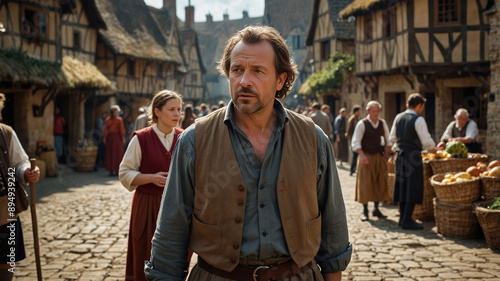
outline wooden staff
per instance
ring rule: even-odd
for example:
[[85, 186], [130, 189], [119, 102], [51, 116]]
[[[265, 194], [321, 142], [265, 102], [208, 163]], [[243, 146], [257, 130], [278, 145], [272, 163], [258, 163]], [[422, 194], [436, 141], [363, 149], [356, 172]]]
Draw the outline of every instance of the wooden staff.
[[[34, 242], [35, 255], [37, 272], [37, 280], [42, 281], [41, 261], [40, 258], [40, 251], [38, 235], [38, 229], [36, 213], [36, 207], [35, 205], [36, 201], [36, 197], [35, 182], [30, 182], [30, 206], [31, 212], [32, 226]], [[36, 159], [31, 157], [30, 161], [31, 167], [31, 171], [34, 171], [36, 166]]]

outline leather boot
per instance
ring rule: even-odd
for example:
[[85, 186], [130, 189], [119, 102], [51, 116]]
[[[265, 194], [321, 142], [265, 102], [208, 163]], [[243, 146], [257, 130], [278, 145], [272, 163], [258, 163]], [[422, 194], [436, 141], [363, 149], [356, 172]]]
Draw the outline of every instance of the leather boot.
[[400, 226], [404, 229], [413, 230], [421, 230], [424, 228], [423, 225], [416, 222], [412, 219], [412, 216], [415, 205], [414, 203], [406, 203], [405, 207], [403, 220]]

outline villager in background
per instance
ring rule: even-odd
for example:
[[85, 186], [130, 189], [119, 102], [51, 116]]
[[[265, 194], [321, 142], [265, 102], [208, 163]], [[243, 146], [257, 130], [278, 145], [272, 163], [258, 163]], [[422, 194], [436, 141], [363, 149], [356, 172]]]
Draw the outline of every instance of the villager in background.
[[106, 120], [103, 132], [103, 140], [106, 146], [106, 170], [110, 172], [110, 176], [118, 175], [119, 166], [121, 161], [124, 154], [125, 134], [125, 130], [122, 118], [118, 116], [118, 115], [121, 110], [118, 105], [111, 106], [110, 115]]
[[314, 122], [317, 125], [321, 128], [327, 137], [331, 140], [333, 136], [333, 131], [330, 119], [327, 114], [320, 110], [321, 108], [320, 104], [316, 102], [312, 104], [312, 113], [310, 117]]
[[339, 165], [342, 166], [342, 162], [348, 162], [348, 144], [347, 139], [345, 135], [347, 124], [346, 126], [347, 121], [346, 117], [347, 115], [347, 111], [345, 108], [341, 108], [338, 115], [335, 119], [334, 124], [334, 129], [335, 141], [338, 147], [338, 151], [337, 160], [339, 161]]
[[389, 141], [389, 130], [385, 120], [379, 118], [379, 113], [382, 106], [379, 102], [373, 100], [367, 103], [366, 109], [368, 116], [359, 121], [354, 130], [352, 142], [352, 149], [359, 154], [357, 169], [355, 201], [363, 204], [363, 212], [360, 220], [365, 221], [369, 220], [368, 201], [374, 202], [374, 209], [371, 215], [381, 218], [386, 218], [379, 209], [379, 202], [389, 200], [390, 198], [387, 187], [387, 162], [390, 151], [391, 144]]
[[407, 110], [397, 115], [390, 133], [390, 141], [397, 144], [396, 176], [394, 186], [393, 202], [399, 202], [400, 217], [398, 225], [404, 229], [423, 229], [423, 226], [412, 219], [413, 211], [416, 204], [422, 204], [424, 192], [423, 164], [422, 163], [421, 151], [425, 149], [435, 153], [435, 144], [428, 130], [427, 125], [424, 119], [421, 115], [425, 108], [425, 99], [419, 93], [414, 93], [409, 96], [407, 100]]
[[54, 139], [56, 154], [58, 158], [58, 162], [61, 163], [65, 163], [64, 157], [64, 129], [66, 126], [66, 122], [64, 118], [60, 113], [60, 108], [55, 106], [54, 111]]
[[362, 111], [361, 112], [361, 107], [358, 105], [354, 105], [352, 109], [351, 115], [348, 120], [347, 122], [347, 126], [345, 135], [348, 141], [348, 146], [350, 151], [352, 151], [352, 158], [350, 170], [350, 174], [351, 176], [356, 172], [356, 168], [358, 156], [358, 153], [352, 150], [352, 139], [354, 131], [356, 125], [359, 120], [359, 117]]
[[193, 111], [193, 107], [191, 104], [187, 104], [189, 105], [186, 105], [184, 110], [184, 114], [180, 122], [180, 127], [183, 129], [185, 129], [195, 122], [195, 121], [197, 117], [194, 113]]
[[94, 133], [95, 131], [94, 142], [98, 147], [98, 151], [97, 153], [95, 166], [94, 170], [97, 171], [97, 166], [105, 166], [106, 146], [104, 142], [103, 134], [105, 121], [108, 116], [108, 112], [106, 111], [102, 111], [100, 117], [96, 120], [95, 124]]
[[441, 141], [438, 145], [438, 147], [444, 149], [445, 145], [445, 142], [452, 141], [459, 141], [463, 143], [467, 146], [469, 152], [474, 153], [482, 153], [482, 147], [478, 140], [479, 133], [477, 123], [473, 120], [469, 119], [469, 114], [466, 108], [461, 108], [456, 111], [454, 116], [455, 120], [450, 123], [445, 130], [441, 138]]
[[127, 255], [126, 274], [125, 280], [141, 281], [146, 279], [144, 273], [144, 261], [149, 260], [151, 252], [151, 242], [156, 226], [156, 222], [163, 192], [170, 166], [171, 157], [179, 135], [183, 130], [176, 127], [179, 121], [181, 114], [182, 98], [176, 92], [165, 90], [154, 95], [151, 106], [152, 117], [151, 122], [152, 126], [134, 132], [132, 139], [120, 165], [119, 177], [124, 187], [131, 191], [135, 191], [132, 203]]
[[146, 106], [141, 106], [138, 110], [139, 114], [136, 119], [134, 125], [133, 131], [136, 131], [144, 128], [150, 125], [148, 123], [149, 118], [148, 107]]

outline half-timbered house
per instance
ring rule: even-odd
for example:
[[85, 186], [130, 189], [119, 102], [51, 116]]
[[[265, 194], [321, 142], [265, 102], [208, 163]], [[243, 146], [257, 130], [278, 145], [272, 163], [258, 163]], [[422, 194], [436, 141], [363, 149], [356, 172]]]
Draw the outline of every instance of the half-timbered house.
[[[0, 31], [0, 92], [6, 93], [7, 101], [2, 116], [3, 122], [12, 126], [18, 133], [21, 142], [30, 156], [35, 156], [37, 141], [46, 141], [49, 145], [53, 145], [53, 118], [56, 96], [66, 96], [70, 103], [83, 114], [82, 105], [89, 94], [81, 95], [82, 92], [94, 94], [97, 90], [111, 90], [113, 85], [92, 65], [94, 61], [98, 29], [105, 28], [98, 15], [94, 0], [79, 1], [43, 1], [39, 0], [21, 1], [2, 0], [0, 4], [0, 21], [4, 27]], [[72, 142], [85, 135], [83, 123], [75, 118], [76, 126], [67, 126], [68, 134], [67, 145], [71, 146]], [[60, 106], [67, 118], [74, 113], [64, 106]], [[73, 68], [76, 59], [79, 66], [85, 65], [87, 67]], [[75, 50], [75, 41], [79, 43], [79, 48]], [[75, 40], [74, 34], [79, 34], [79, 38]], [[71, 56], [79, 57], [72, 59], [65, 59]]]
[[[330, 57], [336, 52], [340, 52], [345, 54], [354, 55], [355, 51], [354, 44], [354, 36], [355, 30], [354, 23], [350, 22], [342, 22], [338, 20], [338, 15], [340, 11], [353, 1], [351, 0], [342, 0], [338, 1], [328, 0], [314, 0], [312, 4], [312, 14], [306, 39], [306, 45], [310, 47], [312, 59], [310, 63], [314, 72], [324, 69], [328, 66]], [[321, 103], [328, 104], [331, 108], [331, 114], [336, 115], [341, 107], [345, 107], [349, 110], [355, 104], [363, 105], [366, 99], [363, 88], [359, 81], [355, 78], [353, 73], [349, 73], [344, 76], [344, 80], [340, 90], [322, 93], [312, 93], [312, 98], [317, 97]], [[300, 94], [305, 94], [309, 91], [305, 90]]]
[[406, 96], [414, 92], [419, 92], [427, 98], [425, 116], [430, 130], [437, 140], [441, 135], [449, 122], [453, 120], [454, 111], [462, 106], [468, 109], [472, 119], [477, 122], [480, 130], [480, 140], [485, 144], [487, 124], [487, 98], [489, 90], [490, 68], [488, 55], [489, 25], [483, 13], [494, 4], [492, 0], [436, 0], [398, 1], [356, 0], [340, 13], [341, 18], [348, 21], [356, 21], [356, 75], [362, 79], [367, 86], [371, 98], [378, 99], [384, 104], [383, 117], [391, 124], [395, 115], [404, 109]]
[[[142, 0], [96, 0], [98, 8], [107, 26], [107, 30], [103, 30], [99, 33], [97, 45], [97, 66], [109, 79], [115, 83], [118, 90], [115, 100], [110, 102], [120, 105], [123, 111], [124, 122], [130, 114], [133, 120], [138, 114], [138, 108], [149, 104], [154, 94], [163, 89], [176, 90], [182, 94], [182, 81], [185, 71], [184, 62], [179, 47], [179, 41], [175, 21], [175, 9], [169, 11], [171, 20], [166, 22], [167, 26], [159, 26], [151, 14], [150, 9]], [[168, 31], [168, 37], [163, 33]]]
[[178, 38], [179, 47], [184, 63], [185, 73], [179, 81], [180, 87], [182, 90], [181, 94], [185, 103], [189, 103], [197, 105], [204, 101], [206, 97], [206, 89], [203, 80], [205, 69], [203, 65], [197, 35], [193, 28], [194, 22], [194, 6], [185, 6], [186, 16], [186, 21], [182, 22], [172, 15], [172, 11], [175, 11], [174, 7], [169, 6], [168, 1], [162, 9], [150, 8], [151, 13], [163, 32], [166, 38], [170, 37], [170, 34], [176, 31], [169, 27], [173, 25], [172, 20], [177, 20], [176, 27], [177, 32], [175, 33]]

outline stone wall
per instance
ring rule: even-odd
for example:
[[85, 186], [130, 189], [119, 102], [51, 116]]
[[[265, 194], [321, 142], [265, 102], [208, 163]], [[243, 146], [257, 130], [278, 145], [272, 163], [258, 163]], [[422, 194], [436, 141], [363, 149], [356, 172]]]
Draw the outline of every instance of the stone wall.
[[500, 114], [498, 114], [500, 111], [500, 0], [496, 0], [495, 6], [488, 12], [490, 27], [489, 54], [491, 77], [491, 87], [489, 97], [488, 106], [487, 129], [488, 127], [487, 151], [485, 151], [490, 157], [490, 159], [500, 159]]

